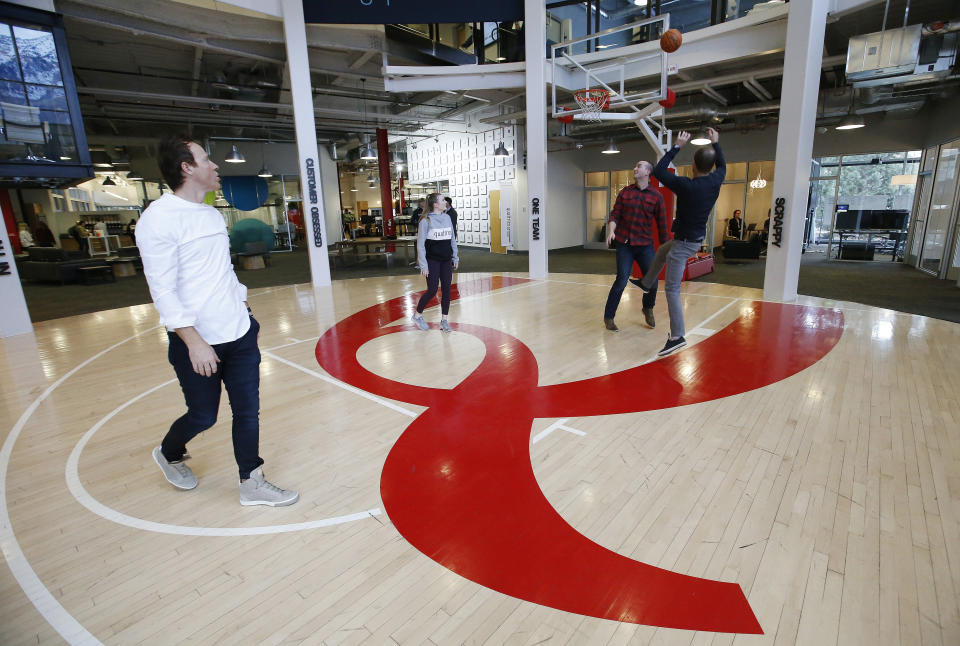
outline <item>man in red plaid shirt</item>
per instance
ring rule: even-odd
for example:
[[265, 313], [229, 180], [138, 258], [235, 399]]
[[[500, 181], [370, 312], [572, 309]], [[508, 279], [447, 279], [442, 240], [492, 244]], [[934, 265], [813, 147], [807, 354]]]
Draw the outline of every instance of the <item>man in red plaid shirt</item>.
[[[667, 241], [667, 227], [664, 200], [660, 193], [649, 185], [649, 178], [654, 166], [649, 161], [639, 161], [634, 169], [635, 183], [624, 187], [619, 193], [610, 216], [606, 241], [608, 246], [616, 240], [617, 277], [609, 292], [604, 314], [604, 323], [608, 330], [619, 331], [614, 321], [621, 297], [630, 276], [634, 261], [638, 264], [642, 272], [646, 274], [654, 258], [653, 233], [654, 225], [661, 245]], [[642, 310], [646, 324], [651, 328], [655, 328], [654, 308], [657, 289], [655, 276], [652, 289], [642, 297]]]

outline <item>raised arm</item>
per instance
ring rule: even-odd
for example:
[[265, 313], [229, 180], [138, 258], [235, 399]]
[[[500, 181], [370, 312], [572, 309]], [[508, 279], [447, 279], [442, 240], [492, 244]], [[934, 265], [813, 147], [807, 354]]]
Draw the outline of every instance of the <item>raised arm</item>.
[[719, 144], [719, 134], [714, 128], [707, 128], [707, 133], [712, 143], [715, 153], [715, 168], [711, 173], [717, 184], [722, 184], [725, 178], [726, 168], [725, 159]]
[[691, 135], [687, 132], [681, 131], [678, 135], [676, 142], [659, 161], [652, 173], [660, 183], [676, 193], [685, 185], [684, 179], [670, 172], [669, 167], [681, 147], [689, 141]]

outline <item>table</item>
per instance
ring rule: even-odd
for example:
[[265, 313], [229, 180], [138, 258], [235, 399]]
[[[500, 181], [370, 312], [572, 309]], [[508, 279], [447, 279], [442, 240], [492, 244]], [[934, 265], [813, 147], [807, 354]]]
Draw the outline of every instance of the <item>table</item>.
[[108, 263], [103, 265], [97, 265], [80, 267], [76, 268], [82, 284], [90, 284], [90, 278], [98, 278], [105, 283], [108, 280], [112, 282], [116, 282], [116, 278], [114, 274], [113, 269]]
[[891, 261], [895, 262], [898, 256], [898, 252], [902, 243], [906, 240], [906, 230], [885, 230], [875, 229], [871, 230], [865, 229], [856, 230], [840, 229], [834, 231], [839, 235], [840, 241], [838, 247], [837, 258], [842, 260], [845, 237], [850, 237], [866, 235], [867, 239], [866, 246], [868, 252], [870, 246], [873, 245], [873, 236], [876, 235], [882, 238], [893, 242], [892, 257]]
[[[356, 258], [384, 256], [389, 266], [393, 251], [386, 251], [386, 246], [403, 247], [404, 251], [405, 261], [408, 265], [411, 264], [415, 263], [417, 251], [416, 244], [416, 238], [410, 237], [401, 237], [393, 240], [376, 238], [370, 238], [354, 240], [344, 240], [337, 243], [340, 250], [352, 250]], [[414, 259], [412, 263], [410, 257], [410, 248], [414, 249]], [[371, 246], [375, 247], [374, 251], [369, 250]], [[378, 249], [383, 246], [383, 250]], [[363, 248], [363, 253], [359, 250]]]
[[111, 265], [113, 274], [115, 278], [122, 277], [130, 277], [136, 275], [135, 261], [134, 258], [115, 258], [107, 260]]

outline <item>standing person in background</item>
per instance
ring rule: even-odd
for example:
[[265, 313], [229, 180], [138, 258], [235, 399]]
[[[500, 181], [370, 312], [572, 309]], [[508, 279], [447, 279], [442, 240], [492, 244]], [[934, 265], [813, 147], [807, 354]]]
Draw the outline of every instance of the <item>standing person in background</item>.
[[261, 357], [258, 345], [259, 325], [247, 303], [247, 288], [238, 281], [231, 262], [227, 228], [219, 211], [203, 202], [206, 194], [221, 187], [218, 169], [200, 145], [184, 135], [165, 138], [159, 145], [159, 163], [164, 179], [174, 193], [165, 193], [145, 210], [139, 222], [137, 241], [153, 302], [168, 332], [168, 358], [178, 378], [188, 411], [172, 424], [161, 445], [153, 449], [153, 458], [170, 484], [181, 489], [194, 489], [199, 482], [187, 464], [186, 443], [216, 422], [223, 385], [227, 390], [233, 415], [232, 434], [234, 455], [239, 471], [239, 489], [241, 505], [286, 506], [298, 501], [298, 492], [281, 489], [265, 480], [259, 449], [259, 369]]
[[453, 225], [449, 216], [443, 209], [440, 195], [432, 192], [427, 199], [428, 214], [420, 218], [417, 243], [419, 267], [422, 275], [427, 278], [427, 288], [419, 300], [413, 322], [420, 329], [425, 331], [430, 328], [421, 314], [437, 292], [438, 282], [441, 288], [441, 329], [445, 332], [451, 331], [448, 321], [450, 301], [450, 291], [453, 270], [459, 266], [458, 249]]
[[452, 201], [451, 197], [443, 197], [446, 204], [446, 207], [444, 211], [450, 218], [453, 228], [454, 237], [456, 237], [457, 231], [457, 219], [458, 215], [457, 211], [453, 208]]
[[[666, 212], [663, 198], [658, 191], [648, 184], [653, 167], [649, 161], [639, 161], [634, 168], [634, 183], [623, 188], [618, 195], [610, 216], [606, 240], [608, 248], [615, 239], [616, 247], [617, 277], [609, 292], [604, 312], [604, 324], [608, 330], [619, 331], [614, 320], [623, 292], [631, 273], [634, 262], [638, 264], [643, 275], [647, 275], [655, 253], [653, 245], [653, 228], [656, 227], [659, 240], [662, 245], [667, 242]], [[655, 327], [654, 308], [656, 300], [656, 276], [653, 277], [650, 290], [643, 295], [642, 310], [646, 323], [651, 329]]]
[[56, 246], [55, 238], [53, 233], [47, 224], [43, 220], [39, 221], [34, 229], [33, 234], [34, 242], [36, 246], [52, 247]]
[[726, 172], [725, 160], [718, 142], [719, 136], [715, 128], [706, 129], [713, 146], [699, 148], [694, 156], [693, 178], [679, 177], [669, 172], [669, 166], [678, 152], [691, 138], [690, 132], [680, 132], [674, 145], [659, 161], [653, 173], [658, 180], [677, 195], [677, 209], [673, 227], [674, 239], [659, 248], [650, 271], [643, 279], [631, 281], [646, 293], [652, 290], [652, 283], [647, 280], [648, 276], [656, 276], [666, 264], [665, 294], [667, 299], [671, 330], [664, 348], [659, 352], [659, 356], [666, 356], [686, 345], [681, 293], [681, 283], [687, 260], [700, 250], [706, 231], [706, 224], [719, 194]]
[[414, 223], [418, 222], [421, 216], [424, 214], [425, 200], [422, 198], [417, 201], [417, 207], [412, 211], [411, 217]]

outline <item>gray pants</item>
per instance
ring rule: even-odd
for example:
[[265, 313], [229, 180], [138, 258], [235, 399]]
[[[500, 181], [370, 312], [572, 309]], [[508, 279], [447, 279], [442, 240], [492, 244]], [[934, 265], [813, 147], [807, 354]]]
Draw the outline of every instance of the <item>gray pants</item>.
[[696, 242], [689, 242], [673, 239], [659, 247], [650, 268], [645, 276], [657, 276], [666, 264], [665, 291], [670, 321], [671, 338], [677, 338], [685, 335], [685, 331], [681, 295], [681, 286], [687, 260], [698, 252], [702, 243]]

